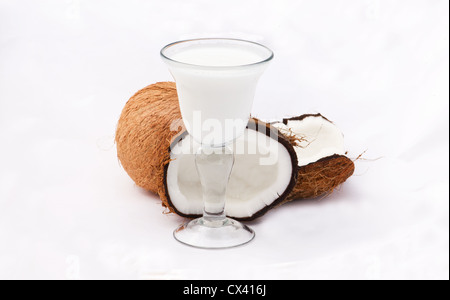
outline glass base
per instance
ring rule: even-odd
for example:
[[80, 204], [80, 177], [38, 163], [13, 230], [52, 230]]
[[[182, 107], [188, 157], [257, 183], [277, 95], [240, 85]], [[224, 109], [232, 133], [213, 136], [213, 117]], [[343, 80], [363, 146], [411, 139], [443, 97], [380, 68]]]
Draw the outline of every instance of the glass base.
[[178, 227], [174, 232], [174, 236], [176, 240], [187, 245], [200, 248], [214, 249], [227, 248], [233, 247], [245, 244], [249, 242], [254, 238], [255, 234], [253, 230], [245, 225], [239, 222], [229, 218], [222, 218], [218, 220], [209, 220], [203, 217], [193, 220]]

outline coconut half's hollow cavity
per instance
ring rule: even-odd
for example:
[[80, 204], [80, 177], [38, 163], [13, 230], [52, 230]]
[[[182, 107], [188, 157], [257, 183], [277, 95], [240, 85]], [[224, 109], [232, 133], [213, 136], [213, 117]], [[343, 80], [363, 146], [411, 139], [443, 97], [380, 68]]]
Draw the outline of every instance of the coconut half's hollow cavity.
[[[297, 162], [296, 155], [292, 146], [273, 126], [252, 118], [243, 136], [236, 140], [233, 146], [235, 155], [235, 161], [227, 189], [225, 210], [227, 215], [238, 220], [251, 220], [263, 215], [269, 210], [284, 201], [295, 186], [297, 177]], [[166, 167], [165, 172], [166, 196], [170, 205], [177, 214], [188, 217], [195, 217], [201, 215], [203, 211], [203, 204], [201, 186], [195, 165], [195, 153], [199, 146], [192, 139], [188, 134], [183, 134], [171, 144], [171, 161]]]

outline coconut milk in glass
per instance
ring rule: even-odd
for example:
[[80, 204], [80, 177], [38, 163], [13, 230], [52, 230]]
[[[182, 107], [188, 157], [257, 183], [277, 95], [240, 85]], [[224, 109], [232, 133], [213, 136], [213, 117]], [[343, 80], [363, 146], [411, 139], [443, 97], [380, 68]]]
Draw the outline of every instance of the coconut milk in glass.
[[269, 57], [270, 50], [253, 43], [230, 43], [229, 39], [226, 43], [206, 44], [202, 42], [176, 46], [171, 54], [170, 46], [166, 51], [169, 57], [168, 62], [169, 69], [176, 82], [181, 114], [188, 131], [198, 143], [217, 146], [229, 143], [242, 134], [248, 122], [257, 82], [267, 65], [260, 62]]

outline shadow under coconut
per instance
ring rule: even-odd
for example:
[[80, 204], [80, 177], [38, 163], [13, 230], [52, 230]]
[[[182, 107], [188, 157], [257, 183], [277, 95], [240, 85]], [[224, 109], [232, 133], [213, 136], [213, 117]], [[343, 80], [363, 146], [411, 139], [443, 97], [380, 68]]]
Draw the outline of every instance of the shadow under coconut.
[[355, 186], [350, 183], [346, 183], [345, 186], [341, 186], [337, 188], [332, 192], [328, 194], [316, 197], [309, 198], [303, 199], [299, 199], [290, 201], [272, 209], [262, 216], [254, 220], [248, 221], [243, 222], [250, 226], [257, 225], [264, 221], [264, 219], [278, 213], [279, 211], [290, 210], [293, 215], [303, 207], [320, 206], [333, 204], [338, 203], [351, 203], [358, 204], [353, 199], [362, 197], [358, 197], [358, 191]]
[[[158, 200], [160, 199], [158, 194], [151, 191], [145, 189], [138, 186], [135, 186], [135, 187], [140, 195], [142, 195], [153, 200], [156, 199]], [[153, 197], [154, 199], [152, 199]]]
[[337, 187], [334, 191], [327, 194], [321, 196], [304, 199], [300, 199], [291, 201], [283, 205], [287, 207], [299, 205], [327, 205], [330, 203], [355, 201], [350, 198], [354, 199], [357, 192], [352, 186], [352, 185], [347, 183], [345, 187]]

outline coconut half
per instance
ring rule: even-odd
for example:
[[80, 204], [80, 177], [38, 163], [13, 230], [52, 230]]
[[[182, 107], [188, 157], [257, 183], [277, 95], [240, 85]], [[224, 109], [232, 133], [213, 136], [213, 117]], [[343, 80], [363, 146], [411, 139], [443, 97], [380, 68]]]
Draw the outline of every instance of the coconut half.
[[346, 152], [344, 146], [344, 136], [340, 129], [332, 122], [320, 114], [306, 114], [298, 117], [287, 118], [273, 124], [273, 126], [279, 129], [284, 135], [295, 135], [298, 139], [294, 146], [295, 151], [298, 159], [298, 181], [287, 201], [298, 199], [310, 198], [328, 194], [348, 179], [354, 173], [354, 164], [352, 160], [345, 156]]
[[[278, 131], [267, 124], [252, 118], [243, 136], [236, 140], [233, 146], [235, 155], [235, 161], [227, 188], [225, 209], [228, 216], [241, 220], [250, 220], [263, 215], [271, 208], [283, 202], [292, 190], [296, 182], [297, 176], [297, 159], [292, 145]], [[169, 204], [177, 214], [188, 217], [196, 217], [202, 214], [203, 208], [202, 192], [200, 182], [195, 165], [195, 153], [199, 146], [192, 139], [189, 135], [185, 134], [181, 139], [175, 141], [171, 148], [171, 161], [167, 166], [165, 174], [166, 194]]]

